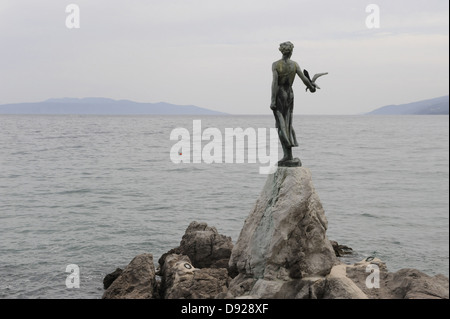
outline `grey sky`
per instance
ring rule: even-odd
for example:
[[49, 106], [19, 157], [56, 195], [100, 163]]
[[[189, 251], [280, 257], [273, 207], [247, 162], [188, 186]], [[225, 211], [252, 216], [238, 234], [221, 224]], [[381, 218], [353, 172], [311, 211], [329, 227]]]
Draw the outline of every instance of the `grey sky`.
[[[271, 63], [280, 58], [279, 43], [290, 40], [295, 46], [292, 58], [312, 74], [326, 71], [330, 74], [317, 80], [322, 90], [314, 94], [307, 92], [298, 77], [294, 85], [296, 114], [355, 114], [365, 112], [384, 105], [406, 103], [448, 94], [449, 78], [449, 5], [447, 0], [416, 0], [378, 1], [346, 0], [336, 1], [282, 0], [146, 0], [107, 0], [39, 0], [0, 0], [0, 103], [31, 102], [60, 97], [107, 97], [115, 99], [128, 99], [140, 102], [167, 102], [177, 104], [191, 104], [215, 110], [238, 114], [271, 114], [270, 107]], [[81, 29], [67, 29], [65, 23], [67, 14], [64, 9], [72, 2], [80, 6]], [[366, 28], [366, 5], [376, 3], [380, 9], [380, 29]]]

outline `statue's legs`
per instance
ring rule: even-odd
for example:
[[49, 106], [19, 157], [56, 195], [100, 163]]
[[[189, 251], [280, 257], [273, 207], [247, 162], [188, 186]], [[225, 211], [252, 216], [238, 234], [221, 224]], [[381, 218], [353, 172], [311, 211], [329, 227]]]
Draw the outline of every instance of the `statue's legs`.
[[276, 123], [278, 130], [279, 139], [281, 143], [284, 155], [282, 159], [278, 163], [279, 166], [283, 166], [292, 167], [301, 166], [301, 161], [297, 158], [294, 159], [292, 153], [292, 146], [299, 146], [292, 126], [293, 95], [292, 88], [280, 87], [277, 96], [277, 108], [274, 112]]
[[282, 136], [283, 134], [282, 130], [278, 130], [279, 135], [281, 144], [283, 151], [284, 156], [283, 157], [279, 162], [279, 163], [294, 159], [293, 158], [292, 151], [292, 147], [287, 145], [287, 144], [289, 144], [282, 140]]
[[[298, 158], [293, 158], [292, 147], [298, 145], [296, 140], [295, 135], [293, 135], [294, 143], [290, 140], [288, 135], [290, 131], [286, 127], [286, 122], [280, 112], [276, 111], [275, 114], [277, 121], [278, 133], [281, 144], [283, 151], [284, 156], [278, 163], [278, 167], [297, 167], [302, 166], [301, 160]], [[293, 129], [290, 133], [294, 134]]]
[[292, 148], [291, 143], [288, 136], [288, 131], [286, 125], [285, 119], [279, 111], [275, 111], [275, 116], [277, 120], [278, 132], [279, 139], [282, 147], [284, 156], [283, 157], [279, 162], [283, 162], [288, 160], [292, 160], [293, 156], [292, 155]]

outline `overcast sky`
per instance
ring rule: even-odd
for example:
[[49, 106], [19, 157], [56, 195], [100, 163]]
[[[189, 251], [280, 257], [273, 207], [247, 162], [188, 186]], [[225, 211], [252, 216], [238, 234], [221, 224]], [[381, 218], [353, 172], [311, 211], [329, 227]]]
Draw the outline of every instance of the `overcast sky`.
[[[116, 99], [128, 99], [140, 102], [166, 102], [176, 104], [189, 104], [234, 114], [271, 114], [270, 108], [271, 64], [281, 56], [278, 47], [280, 42], [291, 41], [295, 46], [292, 59], [312, 74], [326, 71], [330, 74], [317, 80], [322, 89], [313, 94], [307, 92], [299, 77], [294, 84], [295, 101], [294, 114], [359, 114], [389, 104], [398, 104], [447, 95], [449, 83], [449, 5], [447, 0], [410, 0], [382, 1], [342, 0], [338, 1], [280, 0], [83, 0], [0, 0], [0, 103], [33, 102], [62, 97], [106, 97]], [[80, 7], [80, 29], [66, 28], [66, 6], [73, 3]], [[366, 25], [366, 6], [372, 3], [377, 4], [380, 10], [380, 28], [369, 29]]]

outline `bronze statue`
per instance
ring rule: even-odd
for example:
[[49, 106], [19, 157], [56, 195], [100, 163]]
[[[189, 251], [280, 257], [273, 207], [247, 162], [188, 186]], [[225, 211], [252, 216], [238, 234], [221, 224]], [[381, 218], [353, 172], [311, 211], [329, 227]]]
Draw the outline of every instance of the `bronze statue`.
[[329, 73], [320, 73], [315, 75], [311, 80], [307, 71], [302, 72], [300, 66], [294, 61], [290, 60], [294, 46], [290, 41], [279, 44], [279, 49], [283, 55], [281, 59], [272, 64], [273, 79], [272, 86], [272, 95], [270, 108], [272, 109], [275, 117], [279, 138], [283, 149], [284, 157], [278, 162], [278, 166], [284, 166], [293, 167], [302, 165], [300, 159], [292, 157], [292, 147], [298, 146], [298, 144], [295, 133], [292, 127], [293, 104], [294, 98], [292, 87], [296, 73], [306, 86], [306, 89], [313, 93], [320, 88], [315, 84], [316, 78]]

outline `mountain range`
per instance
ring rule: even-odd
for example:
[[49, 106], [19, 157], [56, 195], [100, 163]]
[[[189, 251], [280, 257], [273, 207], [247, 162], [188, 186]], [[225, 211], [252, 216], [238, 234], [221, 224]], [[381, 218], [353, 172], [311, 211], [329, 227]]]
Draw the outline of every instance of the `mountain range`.
[[375, 109], [375, 110], [366, 114], [371, 115], [449, 115], [449, 95], [430, 99], [399, 105], [390, 105]]
[[[88, 98], [68, 98], [50, 99], [40, 102], [5, 104], [0, 105], [0, 114], [70, 114], [123, 115], [226, 115], [226, 113], [211, 110], [192, 105], [176, 105], [164, 102], [152, 103], [142, 103], [129, 100], [115, 100], [107, 98], [95, 97]], [[449, 115], [449, 95], [440, 97], [399, 105], [389, 105], [378, 108], [365, 115]]]
[[6, 104], [0, 105], [0, 114], [89, 114], [128, 115], [184, 115], [222, 115], [227, 114], [192, 105], [176, 105], [164, 102], [154, 103], [141, 103], [128, 100], [115, 100], [107, 98], [97, 98], [70, 98], [50, 99], [41, 102]]

